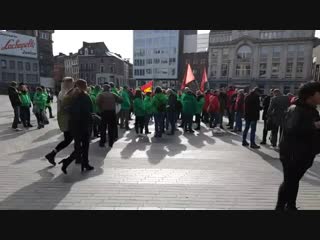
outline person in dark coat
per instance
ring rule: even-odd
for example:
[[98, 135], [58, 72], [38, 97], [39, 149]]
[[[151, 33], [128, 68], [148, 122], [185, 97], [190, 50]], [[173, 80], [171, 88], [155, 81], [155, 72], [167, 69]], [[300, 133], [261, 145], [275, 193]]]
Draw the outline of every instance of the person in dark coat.
[[76, 159], [81, 159], [81, 171], [88, 170], [92, 170], [95, 168], [89, 165], [89, 157], [88, 159], [90, 137], [92, 126], [92, 117], [93, 109], [92, 102], [87, 92], [87, 81], [80, 79], [75, 82], [75, 87], [79, 89], [77, 94], [72, 102], [69, 110], [70, 116], [70, 123], [69, 125], [71, 133], [74, 138], [74, 150], [72, 154], [67, 158], [59, 162], [59, 164], [63, 164], [61, 169], [63, 173], [67, 174], [67, 167]]
[[273, 93], [274, 93], [274, 97], [272, 98], [271, 99], [270, 105], [268, 111], [268, 119], [269, 117], [272, 123], [271, 136], [271, 143], [273, 147], [277, 146], [278, 135], [279, 129], [280, 127], [280, 138], [281, 136], [283, 125], [283, 121], [285, 113], [290, 105], [290, 101], [288, 96], [282, 95], [279, 89], [275, 89]]
[[270, 104], [271, 99], [273, 96], [273, 89], [270, 89], [270, 95], [266, 96], [263, 100], [263, 111], [262, 118], [264, 122], [263, 135], [262, 142], [259, 144], [263, 145], [267, 144], [266, 143], [267, 134], [269, 130], [268, 128], [269, 128], [267, 120], [267, 114]]
[[227, 98], [228, 98], [226, 93], [223, 87], [222, 89], [221, 87], [219, 95], [220, 111], [220, 117], [219, 115], [220, 122], [219, 120], [220, 128], [223, 129], [224, 129], [223, 124], [223, 117], [225, 113], [227, 104]]
[[255, 142], [255, 137], [257, 122], [259, 120], [260, 116], [260, 102], [259, 98], [260, 92], [259, 88], [254, 88], [252, 92], [245, 98], [245, 112], [244, 116], [246, 124], [245, 127], [243, 134], [243, 138], [242, 143], [243, 146], [249, 146], [249, 144], [246, 139], [247, 139], [247, 134], [249, 130], [249, 128], [251, 128], [250, 139], [250, 147], [254, 149], [259, 149], [260, 147]]
[[166, 91], [168, 98], [168, 100], [166, 108], [167, 120], [171, 127], [171, 132], [167, 135], [174, 135], [175, 130], [176, 126], [175, 124], [176, 120], [176, 113], [177, 97], [173, 91], [174, 90], [169, 89]]
[[234, 130], [231, 132], [242, 132], [242, 121], [244, 113], [244, 90], [242, 89], [240, 89], [237, 94], [237, 98], [236, 98], [234, 110], [235, 110], [235, 117], [236, 122]]
[[12, 125], [12, 129], [17, 130], [15, 131], [20, 131], [23, 129], [18, 128], [18, 124], [20, 120], [20, 107], [22, 103], [20, 99], [18, 90], [17, 89], [17, 83], [13, 81], [8, 89], [8, 93], [10, 101], [14, 111], [14, 119]]
[[297, 210], [296, 203], [299, 187], [299, 182], [307, 171], [313, 164], [315, 156], [320, 153], [320, 117], [316, 106], [320, 104], [320, 82], [310, 82], [301, 86], [299, 93], [299, 99], [291, 106], [289, 108], [285, 116], [284, 121], [283, 133], [280, 142], [280, 158], [283, 168], [284, 179], [279, 188], [276, 210]]

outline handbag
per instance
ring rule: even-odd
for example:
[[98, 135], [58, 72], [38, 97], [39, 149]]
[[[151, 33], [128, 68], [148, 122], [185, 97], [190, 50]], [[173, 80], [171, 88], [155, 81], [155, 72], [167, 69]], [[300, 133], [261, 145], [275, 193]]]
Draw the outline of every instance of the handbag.
[[48, 119], [45, 111], [42, 111], [43, 118], [43, 122], [45, 125], [49, 124], [49, 120]]
[[116, 103], [115, 108], [116, 114], [118, 114], [120, 112], [121, 108], [121, 104]]

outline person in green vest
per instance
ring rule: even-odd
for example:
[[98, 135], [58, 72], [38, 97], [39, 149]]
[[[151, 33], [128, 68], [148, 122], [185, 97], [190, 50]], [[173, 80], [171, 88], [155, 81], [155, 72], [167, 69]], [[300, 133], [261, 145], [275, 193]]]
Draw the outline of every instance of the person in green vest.
[[[120, 127], [122, 130], [125, 126], [125, 129], [127, 130], [130, 130], [129, 125], [129, 118], [130, 102], [130, 98], [128, 92], [128, 87], [126, 86], [124, 86], [122, 91], [121, 96], [123, 100], [122, 105], [121, 103], [120, 118]], [[125, 125], [124, 127], [124, 123]]]
[[152, 134], [149, 131], [148, 127], [149, 123], [154, 111], [153, 110], [151, 94], [151, 92], [147, 92], [144, 99], [144, 107], [146, 112], [145, 117], [145, 134]]
[[133, 109], [135, 116], [135, 129], [138, 136], [143, 133], [143, 129], [145, 124], [145, 110], [144, 103], [142, 97], [142, 93], [140, 89], [137, 89], [133, 103]]
[[44, 128], [44, 112], [46, 107], [47, 97], [45, 93], [44, 95], [43, 88], [37, 86], [33, 101], [34, 108], [34, 112], [37, 119], [38, 127], [38, 129], [43, 128]]
[[155, 125], [155, 137], [158, 138], [162, 137], [162, 135], [164, 127], [164, 116], [166, 112], [167, 99], [161, 88], [162, 87], [156, 87], [154, 96], [152, 99], [152, 106], [154, 111]]
[[53, 94], [52, 94], [50, 89], [49, 88], [47, 89], [44, 88], [44, 93], [46, 97], [46, 109], [44, 110], [49, 109], [49, 116], [50, 118], [54, 118], [53, 114], [52, 113], [52, 109], [51, 104], [53, 101]]
[[194, 132], [192, 129], [193, 117], [196, 113], [197, 109], [197, 102], [196, 98], [190, 89], [185, 90], [185, 94], [182, 98], [183, 112], [182, 110], [185, 121], [184, 126], [184, 131], [187, 132], [193, 133]]
[[180, 90], [180, 99], [179, 97], [181, 104], [181, 125], [178, 127], [183, 128], [185, 127], [185, 118], [183, 114], [183, 108], [182, 104], [183, 100], [186, 95], [186, 92], [190, 90], [187, 86], [182, 93]]
[[30, 123], [30, 113], [31, 101], [29, 93], [26, 85], [22, 85], [21, 88], [21, 90], [19, 94], [21, 102], [20, 111], [20, 113], [23, 125], [25, 128], [32, 127], [33, 127]]
[[197, 128], [196, 126], [195, 130], [200, 130], [201, 120], [201, 115], [205, 101], [204, 95], [203, 95], [201, 91], [197, 91], [197, 105], [196, 114], [196, 118]]
[[98, 106], [96, 102], [96, 100], [98, 96], [101, 92], [101, 87], [98, 85], [91, 87], [91, 92], [90, 90], [89, 96], [92, 102], [93, 110], [93, 124], [92, 128], [93, 132], [93, 136], [96, 138], [99, 137], [99, 127], [101, 119], [100, 110], [99, 112]]

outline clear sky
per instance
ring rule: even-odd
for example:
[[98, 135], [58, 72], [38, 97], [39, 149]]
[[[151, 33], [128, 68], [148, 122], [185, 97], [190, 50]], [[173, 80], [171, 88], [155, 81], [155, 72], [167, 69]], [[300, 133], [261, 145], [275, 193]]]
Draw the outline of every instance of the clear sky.
[[[82, 41], [91, 42], [98, 42], [103, 41], [106, 45], [110, 51], [120, 54], [124, 58], [130, 58], [130, 62], [132, 62], [133, 46], [133, 30], [55, 30], [55, 33], [53, 35], [53, 42], [54, 40], [53, 49], [54, 55], [58, 55], [60, 51], [61, 52], [68, 55], [70, 52], [74, 53], [78, 51], [82, 46]], [[211, 30], [198, 30], [198, 33], [207, 33]], [[320, 30], [316, 30], [316, 36], [320, 38]]]

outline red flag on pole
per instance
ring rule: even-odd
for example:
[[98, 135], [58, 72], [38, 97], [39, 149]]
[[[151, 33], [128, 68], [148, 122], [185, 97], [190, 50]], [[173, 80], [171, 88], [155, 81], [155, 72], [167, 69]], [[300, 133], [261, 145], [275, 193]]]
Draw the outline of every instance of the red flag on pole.
[[152, 92], [153, 80], [149, 82], [142, 86], [141, 85], [141, 90], [146, 93], [147, 92]]
[[202, 77], [201, 85], [200, 89], [203, 93], [205, 89], [205, 87], [206, 82], [208, 82], [206, 70], [205, 66], [204, 69]]
[[187, 69], [184, 76], [183, 82], [181, 86], [182, 91], [184, 89], [186, 85], [195, 80], [195, 78], [192, 71], [190, 64], [188, 64], [187, 67]]

